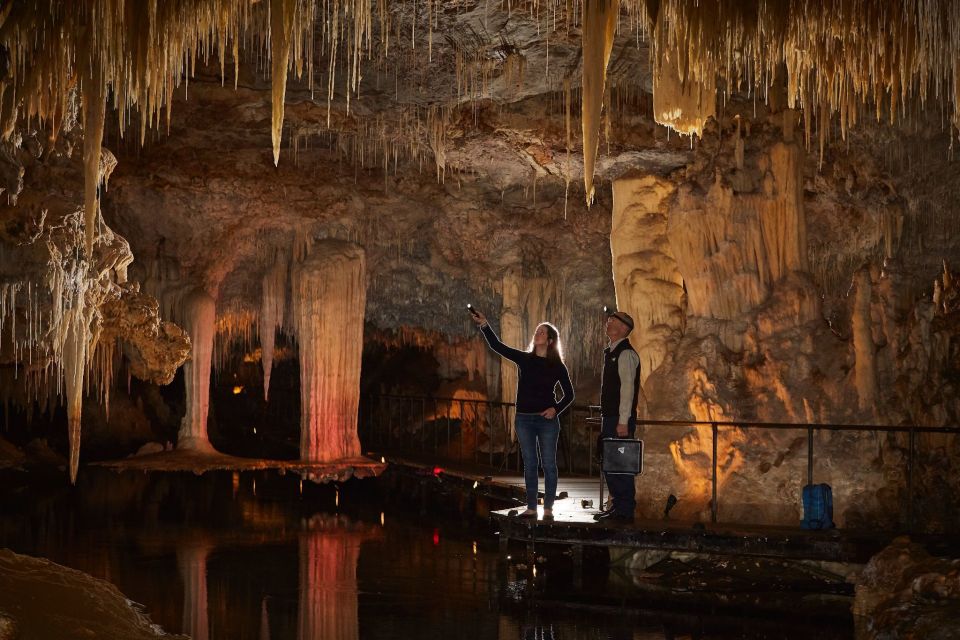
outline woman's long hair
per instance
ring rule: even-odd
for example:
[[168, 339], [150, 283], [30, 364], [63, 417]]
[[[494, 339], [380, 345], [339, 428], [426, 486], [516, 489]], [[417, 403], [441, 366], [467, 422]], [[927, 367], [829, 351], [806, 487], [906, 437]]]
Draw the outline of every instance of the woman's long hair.
[[[538, 330], [541, 326], [546, 328], [548, 340], [546, 359], [552, 363], [563, 364], [563, 351], [558, 331], [556, 327], [548, 322], [542, 322], [537, 327]], [[533, 354], [535, 349], [533, 336], [528, 347], [528, 352]]]

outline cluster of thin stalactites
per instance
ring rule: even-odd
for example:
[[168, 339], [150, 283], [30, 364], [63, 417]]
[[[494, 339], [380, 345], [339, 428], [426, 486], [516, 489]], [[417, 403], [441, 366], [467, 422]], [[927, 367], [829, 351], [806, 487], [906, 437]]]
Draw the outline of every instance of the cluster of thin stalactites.
[[[121, 134], [137, 113], [141, 141], [149, 126], [169, 125], [172, 92], [190, 77], [198, 59], [218, 58], [223, 72], [231, 59], [236, 82], [241, 49], [269, 62], [272, 78], [272, 135], [275, 162], [279, 162], [287, 74], [290, 69], [314, 91], [314, 62], [320, 62], [329, 106], [339, 85], [348, 102], [359, 90], [365, 60], [391, 61], [391, 42], [403, 38], [430, 63], [434, 57], [434, 31], [442, 28], [445, 14], [478, 11], [478, 5], [462, 0], [271, 0], [259, 2], [248, 0], [87, 0], [65, 3], [55, 0], [29, 0], [6, 4], [6, 15], [0, 14], [0, 42], [9, 54], [9, 72], [0, 85], [0, 129], [8, 138], [20, 122], [38, 122], [54, 135], [69, 112], [70, 93], [78, 87], [83, 104], [88, 185], [85, 196], [88, 228], [97, 206], [96, 174], [107, 100], [121, 114], [118, 124]], [[955, 106], [960, 100], [960, 4], [951, 0], [790, 0], [739, 1], [651, 0], [496, 0], [483, 4], [483, 12], [506, 11], [530, 17], [549, 41], [550, 33], [582, 34], [584, 48], [583, 83], [597, 88], [583, 94], [585, 164], [592, 166], [610, 46], [617, 32], [631, 31], [650, 41], [654, 76], [668, 73], [677, 80], [662, 90], [679, 94], [707, 87], [694, 109], [708, 118], [717, 90], [726, 95], [745, 90], [764, 96], [775, 83], [785, 84], [788, 106], [838, 115], [842, 132], [859, 120], [868, 105], [894, 122], [906, 111], [933, 98], [951, 106], [951, 124], [960, 126]], [[471, 51], [457, 51], [457, 101], [482, 96], [461, 75]], [[442, 132], [428, 126], [417, 143], [434, 150], [442, 179]], [[678, 118], [662, 118], [683, 133], [699, 133], [703, 122]], [[502, 65], [504, 73], [523, 73], [523, 63], [509, 58]]]

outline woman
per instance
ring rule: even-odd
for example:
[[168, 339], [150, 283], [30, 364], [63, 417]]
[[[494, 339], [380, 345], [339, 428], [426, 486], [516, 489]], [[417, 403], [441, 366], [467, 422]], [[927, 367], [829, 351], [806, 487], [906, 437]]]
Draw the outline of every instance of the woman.
[[[516, 417], [515, 424], [523, 458], [527, 508], [519, 517], [536, 517], [538, 486], [538, 447], [545, 480], [544, 519], [552, 519], [558, 478], [556, 455], [560, 426], [558, 416], [574, 401], [574, 393], [568, 371], [563, 362], [557, 329], [549, 323], [542, 323], [536, 329], [528, 351], [524, 352], [504, 345], [498, 338], [481, 312], [473, 310], [473, 318], [481, 330], [490, 348], [501, 356], [515, 363], [518, 368], [518, 382], [516, 398]], [[558, 403], [554, 395], [557, 384], [561, 386], [562, 398]]]

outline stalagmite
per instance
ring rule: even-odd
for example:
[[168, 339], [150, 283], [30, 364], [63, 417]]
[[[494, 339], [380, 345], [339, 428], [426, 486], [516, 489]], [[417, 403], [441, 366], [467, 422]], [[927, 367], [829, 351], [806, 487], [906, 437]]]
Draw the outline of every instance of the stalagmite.
[[855, 371], [854, 375], [855, 385], [858, 396], [858, 406], [861, 411], [875, 411], [878, 392], [876, 348], [873, 341], [873, 327], [871, 309], [872, 287], [870, 269], [865, 267], [857, 271], [854, 277], [854, 300], [851, 320], [855, 358]]
[[209, 634], [207, 573], [207, 558], [210, 550], [204, 545], [189, 542], [177, 549], [177, 564], [183, 585], [183, 602], [182, 629], [193, 640], [208, 640]]
[[585, 197], [588, 208], [594, 199], [594, 187], [593, 182], [595, 166], [599, 145], [600, 121], [603, 103], [607, 67], [612, 50], [620, 4], [620, 0], [592, 0], [582, 2], [582, 40], [583, 62], [582, 103], [582, 119]]
[[195, 290], [185, 296], [181, 303], [181, 324], [192, 340], [192, 357], [184, 366], [184, 375], [186, 390], [186, 412], [182, 420], [178, 435], [177, 449], [212, 452], [213, 448], [207, 434], [207, 420], [209, 411], [211, 366], [215, 334], [216, 312], [216, 304], [212, 297], [202, 291]]
[[684, 330], [685, 296], [682, 277], [670, 247], [667, 224], [666, 202], [676, 189], [672, 182], [653, 176], [621, 178], [613, 182], [613, 208], [610, 241], [617, 308], [631, 314], [635, 321], [635, 328], [629, 339], [641, 358], [641, 379], [645, 380], [662, 362], [670, 347]]
[[276, 331], [282, 326], [286, 305], [287, 275], [287, 259], [285, 255], [279, 254], [273, 266], [268, 269], [262, 280], [261, 308], [259, 318], [259, 331], [261, 346], [261, 361], [263, 373], [264, 401], [268, 401], [274, 354]]
[[360, 445], [357, 434], [360, 374], [367, 283], [364, 251], [355, 244], [336, 240], [327, 240], [316, 243], [305, 260], [294, 267], [292, 274], [292, 310], [300, 351], [301, 393], [301, 460], [322, 462], [354, 457], [360, 455]]

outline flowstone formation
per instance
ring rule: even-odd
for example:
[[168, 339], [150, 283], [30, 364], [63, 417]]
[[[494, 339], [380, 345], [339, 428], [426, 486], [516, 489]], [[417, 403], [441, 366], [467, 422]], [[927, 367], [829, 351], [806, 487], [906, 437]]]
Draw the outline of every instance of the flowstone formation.
[[[936, 274], [938, 258], [905, 250], [918, 243], [943, 246], [940, 232], [914, 223], [918, 194], [909, 192], [910, 177], [893, 178], [876, 147], [865, 144], [857, 150], [860, 173], [823, 175], [794, 138], [796, 112], [786, 109], [752, 118], [740, 110], [708, 130], [692, 164], [666, 178], [625, 176], [614, 183], [613, 270], [619, 304], [639, 320], [635, 340], [644, 365], [646, 416], [657, 419], [751, 422], [944, 425], [955, 424], [960, 407], [954, 392], [955, 348], [950, 311], [933, 302], [953, 276], [946, 270], [934, 285], [924, 285], [921, 273]], [[957, 456], [956, 436], [928, 434], [918, 438], [914, 471], [921, 479], [912, 496], [906, 490], [908, 436], [896, 433], [816, 431], [814, 480], [833, 485], [836, 521], [842, 526], [900, 526], [911, 501], [925, 526], [937, 530], [957, 528], [956, 508], [940, 509], [944, 502], [955, 504], [960, 487], [941, 466]], [[718, 506], [722, 520], [795, 523], [801, 519], [800, 489], [806, 481], [806, 430], [763, 430], [725, 426], [718, 431]], [[644, 514], [657, 517], [671, 492], [681, 499], [672, 513], [682, 518], [709, 518], [712, 485], [712, 431], [709, 426], [645, 429], [648, 472], [638, 480]], [[832, 219], [841, 214], [868, 222], [840, 246]], [[828, 147], [827, 157], [837, 169], [848, 165], [854, 152]], [[844, 289], [835, 270], [842, 264], [848, 280]], [[941, 495], [934, 499], [927, 491], [936, 485]]]
[[[17, 180], [7, 182], [7, 202], [3, 209], [3, 250], [1, 255], [0, 330], [2, 336], [3, 394], [9, 412], [11, 404], [30, 410], [35, 403], [50, 410], [60, 402], [67, 405], [70, 480], [75, 482], [79, 461], [83, 396], [91, 392], [108, 404], [118, 356], [125, 352], [130, 358], [129, 374], [161, 385], [169, 382], [185, 358], [190, 341], [178, 327], [160, 320], [156, 300], [140, 292], [138, 283], [128, 281], [127, 270], [133, 259], [128, 242], [109, 228], [98, 214], [95, 218], [97, 229], [89, 251], [85, 250], [84, 213], [81, 205], [82, 168], [80, 155], [73, 153], [76, 136], [71, 124], [65, 123], [59, 140], [51, 140], [46, 150], [35, 135], [17, 144], [4, 143], [5, 162], [16, 169]], [[97, 161], [100, 179], [105, 183], [117, 161], [104, 149]], [[51, 184], [60, 185], [56, 191], [42, 187]]]

